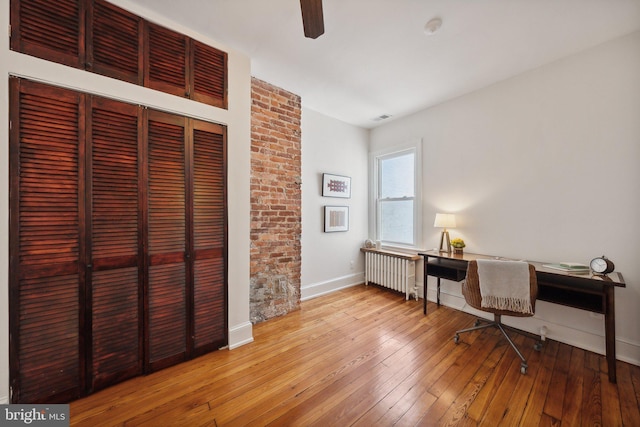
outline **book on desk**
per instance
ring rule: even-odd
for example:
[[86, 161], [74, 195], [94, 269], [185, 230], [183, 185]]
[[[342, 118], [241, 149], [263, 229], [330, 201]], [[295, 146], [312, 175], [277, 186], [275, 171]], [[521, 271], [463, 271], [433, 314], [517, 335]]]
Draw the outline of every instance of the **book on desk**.
[[561, 263], [542, 264], [543, 266], [549, 268], [577, 274], [585, 274], [590, 272], [590, 267], [587, 265], [579, 263], [567, 262], [563, 262]]

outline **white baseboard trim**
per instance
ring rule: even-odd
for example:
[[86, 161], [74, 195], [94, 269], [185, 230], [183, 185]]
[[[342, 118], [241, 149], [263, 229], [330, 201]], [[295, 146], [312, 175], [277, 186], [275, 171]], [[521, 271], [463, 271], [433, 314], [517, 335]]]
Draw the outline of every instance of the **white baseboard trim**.
[[254, 341], [252, 334], [252, 326], [253, 326], [251, 322], [246, 322], [239, 325], [233, 326], [229, 328], [229, 349], [231, 350], [239, 347], [243, 345], [248, 344]]
[[0, 396], [0, 405], [4, 405], [9, 404], [9, 400], [8, 396]]
[[304, 301], [342, 289], [358, 285], [364, 283], [364, 272], [362, 272], [340, 277], [321, 282], [301, 286], [301, 301]]
[[[546, 326], [548, 330], [547, 338], [602, 355], [605, 355], [605, 342], [604, 333], [595, 333], [577, 329], [568, 325], [548, 320], [537, 316], [530, 318], [503, 317], [504, 324], [538, 335], [542, 326]], [[616, 359], [633, 365], [640, 366], [640, 344], [616, 338]], [[490, 314], [475, 309], [467, 305], [463, 297], [441, 291], [440, 305], [460, 310], [478, 317], [491, 318]], [[427, 295], [429, 301], [436, 302], [436, 289], [428, 288]], [[420, 282], [418, 291], [422, 291], [422, 286]]]

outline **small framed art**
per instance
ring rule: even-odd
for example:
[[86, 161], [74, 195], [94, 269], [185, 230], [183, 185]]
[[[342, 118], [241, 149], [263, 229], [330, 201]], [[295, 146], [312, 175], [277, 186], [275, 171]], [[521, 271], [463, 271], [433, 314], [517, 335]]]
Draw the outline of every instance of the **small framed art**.
[[323, 179], [322, 196], [327, 197], [333, 197], [350, 198], [351, 194], [351, 178], [349, 177], [324, 173], [323, 175]]
[[349, 206], [324, 206], [324, 232], [333, 232], [348, 231], [349, 227]]

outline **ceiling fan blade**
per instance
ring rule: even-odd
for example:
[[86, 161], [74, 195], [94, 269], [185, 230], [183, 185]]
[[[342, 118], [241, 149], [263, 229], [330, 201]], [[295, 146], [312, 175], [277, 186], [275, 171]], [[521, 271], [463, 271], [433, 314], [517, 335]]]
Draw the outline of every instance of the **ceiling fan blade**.
[[322, 4], [322, 0], [300, 0], [304, 31], [305, 37], [315, 39], [324, 33], [324, 25]]

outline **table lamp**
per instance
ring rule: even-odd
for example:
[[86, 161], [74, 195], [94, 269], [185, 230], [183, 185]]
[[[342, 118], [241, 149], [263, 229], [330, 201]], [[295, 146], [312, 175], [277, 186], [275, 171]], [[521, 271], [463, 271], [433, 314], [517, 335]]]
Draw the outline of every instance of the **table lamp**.
[[440, 227], [444, 229], [441, 233], [440, 246], [439, 250], [444, 251], [443, 247], [444, 245], [445, 235], [446, 237], [446, 252], [451, 253], [451, 247], [449, 233], [446, 228], [456, 228], [456, 223], [454, 214], [438, 213], [437, 212], [434, 223], [434, 227]]

